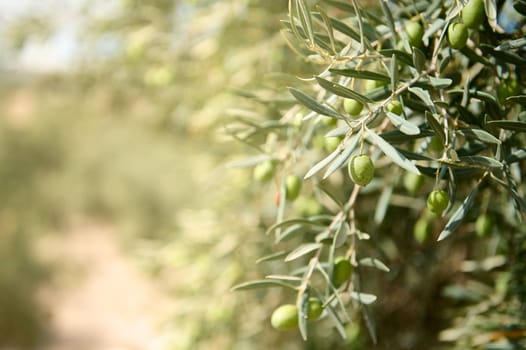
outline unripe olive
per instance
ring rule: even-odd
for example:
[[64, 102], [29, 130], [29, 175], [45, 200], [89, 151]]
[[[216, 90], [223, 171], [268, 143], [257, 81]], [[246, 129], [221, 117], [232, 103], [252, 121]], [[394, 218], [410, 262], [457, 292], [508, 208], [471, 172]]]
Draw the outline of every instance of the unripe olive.
[[401, 103], [397, 100], [393, 100], [389, 102], [386, 107], [388, 111], [393, 113], [397, 115], [401, 115], [403, 112], [403, 108]]
[[415, 239], [420, 243], [422, 243], [426, 241], [432, 233], [432, 226], [430, 222], [427, 218], [419, 218], [415, 223], [413, 230], [413, 234]]
[[333, 276], [332, 281], [335, 287], [339, 287], [347, 281], [348, 281], [351, 275], [353, 268], [350, 262], [345, 256], [340, 256], [335, 258], [333, 270]]
[[477, 234], [479, 237], [483, 237], [491, 233], [493, 226], [493, 221], [489, 215], [485, 214], [479, 216], [476, 221], [475, 224], [475, 230]]
[[447, 192], [442, 190], [434, 190], [428, 195], [427, 202], [427, 208], [433, 213], [437, 215], [441, 215], [442, 213], [447, 207], [449, 203], [449, 196]]
[[418, 193], [422, 187], [425, 179], [423, 175], [417, 174], [411, 172], [407, 172], [404, 176], [403, 181], [404, 188], [406, 189], [409, 194], [414, 195]]
[[321, 214], [323, 211], [323, 207], [315, 198], [311, 197], [299, 197], [293, 204], [293, 209], [296, 214], [303, 217], [307, 217]]
[[298, 309], [296, 305], [290, 304], [284, 304], [275, 309], [271, 317], [271, 324], [275, 329], [280, 330], [288, 330], [293, 328], [297, 326], [298, 322]]
[[338, 121], [338, 119], [330, 117], [323, 117], [322, 120], [323, 125], [330, 126], [336, 126]]
[[257, 181], [261, 182], [265, 182], [270, 181], [273, 177], [275, 172], [276, 166], [276, 161], [274, 160], [268, 160], [263, 162], [256, 165], [253, 172], [253, 178]]
[[467, 4], [464, 7], [461, 12], [461, 17], [463, 22], [467, 27], [475, 29], [479, 27], [485, 19], [485, 15], [484, 0], [469, 0]]
[[451, 48], [458, 49], [463, 48], [466, 44], [468, 36], [468, 30], [467, 26], [461, 23], [452, 23], [448, 28], [448, 40]]
[[356, 100], [352, 99], [345, 99], [343, 104], [344, 106], [345, 111], [352, 116], [358, 116], [362, 110], [363, 108], [363, 104]]
[[348, 164], [348, 171], [349, 175], [353, 182], [361, 186], [365, 186], [370, 183], [374, 176], [374, 165], [370, 157], [366, 155], [356, 155], [351, 158]]
[[295, 175], [288, 175], [285, 180], [286, 195], [286, 199], [292, 201], [296, 199], [299, 195], [301, 190], [302, 184], [302, 180], [299, 176]]
[[368, 92], [385, 85], [388, 84], [384, 81], [374, 80], [365, 80], [363, 84], [363, 88], [365, 92]]
[[505, 102], [506, 98], [513, 96], [514, 96], [520, 93], [520, 87], [517, 81], [518, 80], [512, 79], [502, 80], [501, 82], [497, 89], [497, 95], [498, 99], [501, 104]]
[[422, 44], [422, 39], [424, 34], [424, 30], [421, 24], [416, 22], [408, 22], [405, 26], [405, 31], [407, 35], [410, 45], [416, 47], [420, 47]]
[[331, 153], [337, 149], [343, 139], [342, 137], [326, 137], [324, 141], [325, 142], [324, 146], [327, 151]]
[[314, 320], [318, 319], [321, 315], [323, 311], [323, 305], [320, 299], [315, 297], [310, 297], [308, 303], [308, 311], [307, 316], [308, 320]]
[[438, 136], [433, 136], [428, 146], [429, 150], [433, 152], [439, 153], [443, 152], [444, 148], [444, 146], [442, 142]]

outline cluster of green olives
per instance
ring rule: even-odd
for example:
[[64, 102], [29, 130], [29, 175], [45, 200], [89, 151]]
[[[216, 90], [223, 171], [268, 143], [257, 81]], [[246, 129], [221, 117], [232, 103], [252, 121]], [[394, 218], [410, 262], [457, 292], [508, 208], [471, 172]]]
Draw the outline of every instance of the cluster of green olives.
[[[273, 312], [270, 320], [272, 327], [278, 330], [289, 330], [294, 328], [298, 325], [299, 317], [299, 309], [297, 305], [291, 304], [283, 304], [276, 308]], [[353, 268], [348, 258], [343, 256], [339, 256], [334, 259], [333, 269], [332, 282], [335, 287], [339, 287], [349, 280], [352, 273]], [[310, 321], [319, 319], [323, 312], [323, 303], [319, 298], [311, 297], [308, 301], [306, 318]]]

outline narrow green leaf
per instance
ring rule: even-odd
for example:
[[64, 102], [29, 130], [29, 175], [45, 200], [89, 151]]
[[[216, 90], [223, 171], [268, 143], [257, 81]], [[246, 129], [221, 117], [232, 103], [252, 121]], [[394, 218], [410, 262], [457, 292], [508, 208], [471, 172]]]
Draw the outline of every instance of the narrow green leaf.
[[309, 10], [308, 5], [305, 0], [294, 0], [298, 2], [297, 3], [298, 16], [300, 19], [300, 21], [304, 30], [307, 34], [311, 45], [314, 45], [315, 41], [314, 40], [314, 34], [313, 30], [312, 25], [311, 15]]
[[393, 189], [393, 187], [389, 185], [384, 187], [380, 196], [377, 202], [374, 217], [374, 222], [377, 224], [381, 224], [383, 221], [387, 212], [389, 205]]
[[526, 122], [515, 121], [501, 120], [497, 120], [495, 121], [491, 121], [487, 122], [487, 125], [490, 126], [496, 127], [502, 129], [520, 132], [526, 132]]
[[329, 69], [330, 72], [338, 75], [357, 78], [360, 79], [374, 80], [376, 81], [389, 82], [390, 80], [389, 76], [382, 74], [370, 71], [362, 70], [357, 70], [349, 68], [344, 69]]
[[356, 100], [363, 104], [367, 104], [373, 102], [369, 98], [354, 91], [337, 83], [327, 80], [316, 75], [316, 79], [321, 87], [334, 94], [339, 96]]
[[325, 306], [325, 310], [327, 310], [328, 314], [343, 340], [347, 338], [347, 334], [346, 330], [345, 325], [341, 319], [340, 318], [337, 312], [332, 305], [328, 304]]
[[356, 147], [360, 139], [360, 135], [354, 135], [348, 140], [346, 145], [343, 151], [331, 164], [324, 175], [322, 179], [326, 179], [336, 171], [344, 166], [351, 155], [353, 151]]
[[502, 168], [503, 164], [495, 159], [493, 158], [488, 157], [484, 156], [463, 156], [458, 158], [460, 161], [471, 165], [475, 165], [484, 168]]
[[305, 174], [304, 179], [307, 179], [313, 176], [326, 166], [331, 162], [340, 154], [340, 150], [338, 148], [326, 157], [317, 163]]
[[413, 162], [408, 159], [387, 142], [380, 136], [373, 131], [367, 128], [367, 137], [372, 143], [377, 145], [385, 154], [389, 158], [395, 163], [401, 167], [413, 173], [420, 174], [420, 172]]
[[403, 133], [409, 135], [417, 135], [421, 132], [420, 131], [419, 127], [413, 124], [407, 120], [400, 116], [394, 113], [387, 111], [385, 111], [386, 115], [393, 125]]
[[387, 23], [391, 31], [392, 37], [393, 42], [395, 37], [396, 39], [397, 34], [394, 20], [393, 15], [391, 11], [387, 2], [382, 0], [380, 2], [383, 14], [384, 14], [384, 18], [388, 19], [387, 20]]
[[445, 144], [446, 139], [444, 130], [443, 129], [438, 120], [430, 113], [426, 111], [425, 115], [426, 119], [438, 138], [439, 138], [443, 145], [444, 144]]
[[284, 287], [296, 290], [297, 288], [296, 286], [276, 280], [271, 280], [268, 279], [264, 280], [258, 280], [242, 283], [235, 286], [231, 288], [231, 291], [238, 291], [245, 290], [262, 288], [277, 287]]
[[333, 28], [339, 32], [359, 42], [360, 41], [360, 37], [358, 33], [353, 29], [345, 23], [341, 21], [334, 18], [330, 17], [330, 22]]
[[336, 44], [335, 38], [334, 37], [333, 28], [329, 17], [325, 11], [321, 6], [318, 5], [316, 6], [323, 21], [324, 22], [331, 46], [332, 51], [335, 55], [337, 53]]
[[344, 126], [340, 126], [331, 130], [325, 134], [325, 137], [332, 137], [343, 136], [347, 134], [347, 133], [350, 129], [349, 125], [342, 125]]
[[[277, 234], [276, 243], [278, 243], [287, 239], [291, 237], [296, 234], [301, 234], [310, 233], [311, 229], [306, 226], [307, 225], [301, 224], [293, 224], [282, 230], [276, 229]], [[281, 220], [276, 221], [279, 222], [283, 220]]]
[[452, 83], [452, 79], [446, 78], [438, 78], [430, 76], [429, 79], [431, 85], [436, 88], [441, 89], [449, 87]]
[[270, 227], [267, 229], [266, 234], [268, 234], [273, 231], [280, 228], [296, 224], [308, 225], [313, 226], [319, 226], [323, 227], [326, 226], [322, 223], [307, 219], [299, 218], [293, 218], [295, 219], [290, 219], [275, 223]]
[[429, 92], [421, 88], [415, 87], [411, 87], [410, 86], [409, 91], [416, 95], [426, 106], [433, 114], [434, 115], [438, 115], [438, 113], [429, 93]]
[[474, 199], [478, 191], [478, 187], [475, 187], [466, 198], [462, 204], [455, 212], [451, 217], [446, 225], [444, 229], [438, 237], [437, 241], [440, 241], [446, 238], [454, 232], [461, 223], [468, 213], [473, 204]]
[[386, 272], [390, 272], [390, 269], [380, 260], [376, 258], [368, 257], [360, 260], [359, 263], [360, 266], [364, 266], [373, 267]]
[[256, 260], [256, 264], [257, 264], [268, 261], [277, 260], [285, 257], [289, 252], [283, 251], [278, 251], [280, 252], [273, 253], [262, 257]]
[[372, 294], [355, 292], [356, 291], [351, 291], [349, 295], [350, 295], [350, 297], [358, 301], [363, 304], [368, 305], [373, 303], [377, 300], [377, 296]]
[[413, 66], [413, 60], [411, 55], [404, 51], [392, 49], [384, 49], [379, 51], [380, 54], [387, 57], [392, 57], [393, 54], [396, 54], [397, 60], [398, 58], [401, 62], [406, 64], [410, 66]]
[[309, 296], [308, 291], [305, 291], [301, 296], [301, 300], [298, 317], [298, 327], [300, 331], [300, 333], [304, 341], [306, 341], [308, 337], [307, 318], [309, 306]]
[[291, 87], [289, 87], [290, 93], [303, 105], [311, 110], [315, 112], [326, 116], [333, 117], [339, 119], [343, 119], [339, 113], [333, 109], [320, 103], [313, 98], [299, 90]]
[[501, 143], [499, 139], [484, 130], [480, 129], [474, 129], [464, 128], [466, 129], [461, 129], [457, 130], [457, 133], [466, 137], [475, 138], [486, 143], [500, 144]]
[[288, 281], [293, 282], [302, 282], [302, 278], [296, 276], [284, 275], [269, 275], [264, 277], [267, 279], [272, 280]]
[[412, 57], [414, 65], [418, 72], [420, 72], [424, 71], [425, 67], [426, 58], [423, 52], [419, 49], [415, 47], [413, 50], [413, 55]]
[[333, 240], [333, 245], [334, 249], [341, 247], [346, 241], [348, 237], [350, 229], [349, 225], [344, 221], [340, 221]]
[[289, 254], [287, 256], [284, 261], [288, 262], [296, 259], [314, 251], [320, 249], [323, 245], [320, 243], [308, 243], [300, 246], [294, 250]]
[[396, 53], [393, 53], [391, 57], [390, 66], [391, 91], [395, 91], [398, 83], [399, 78], [398, 75], [398, 66]]

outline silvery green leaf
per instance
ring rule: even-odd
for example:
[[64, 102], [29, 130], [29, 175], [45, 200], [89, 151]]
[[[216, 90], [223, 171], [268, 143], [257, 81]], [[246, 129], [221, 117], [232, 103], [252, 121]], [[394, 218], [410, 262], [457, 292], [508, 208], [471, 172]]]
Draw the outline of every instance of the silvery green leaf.
[[313, 166], [306, 174], [303, 179], [308, 179], [314, 175], [335, 159], [340, 153], [340, 149], [336, 149], [336, 150]]
[[403, 133], [407, 135], [416, 135], [420, 134], [420, 131], [419, 127], [413, 124], [404, 118], [394, 113], [387, 111], [386, 110], [386, 115], [393, 125]]
[[408, 159], [387, 142], [380, 136], [373, 131], [367, 128], [367, 134], [366, 136], [372, 143], [377, 145], [385, 154], [389, 158], [395, 163], [401, 167], [413, 173], [420, 174], [420, 172], [414, 163]]
[[352, 291], [351, 293], [350, 291], [350, 297], [358, 301], [363, 304], [367, 304], [366, 305], [374, 303], [377, 299], [377, 296], [372, 294], [355, 292], [356, 291]]
[[310, 96], [299, 90], [291, 87], [289, 87], [290, 93], [303, 105], [313, 111], [320, 114], [338, 119], [342, 119], [339, 113], [333, 109], [325, 105], [323, 105]]
[[289, 254], [287, 256], [284, 261], [288, 262], [296, 259], [314, 251], [320, 249], [323, 245], [320, 243], [308, 243], [300, 246], [294, 250]]
[[376, 258], [375, 258], [367, 257], [369, 258], [364, 258], [359, 261], [359, 266], [364, 266], [373, 267], [386, 272], [389, 272], [390, 270], [383, 262]]
[[461, 223], [465, 217], [472, 206], [473, 205], [473, 201], [478, 191], [478, 187], [475, 187], [466, 198], [462, 204], [455, 212], [451, 217], [446, 225], [444, 229], [438, 237], [437, 241], [440, 241], [446, 238], [454, 232]]
[[356, 100], [365, 105], [373, 101], [367, 97], [344, 86], [317, 76], [316, 79], [319, 85], [328, 91], [334, 94], [342, 97]]
[[261, 288], [276, 287], [284, 287], [296, 290], [296, 286], [277, 280], [273, 280], [267, 279], [265, 280], [259, 280], [251, 281], [239, 284], [231, 288], [232, 291], [237, 291], [253, 289]]
[[481, 141], [488, 143], [500, 144], [501, 142], [500, 140], [491, 134], [484, 130], [480, 129], [474, 129], [464, 128], [466, 129], [461, 129], [457, 130], [457, 133], [466, 137], [470, 137], [475, 138]]

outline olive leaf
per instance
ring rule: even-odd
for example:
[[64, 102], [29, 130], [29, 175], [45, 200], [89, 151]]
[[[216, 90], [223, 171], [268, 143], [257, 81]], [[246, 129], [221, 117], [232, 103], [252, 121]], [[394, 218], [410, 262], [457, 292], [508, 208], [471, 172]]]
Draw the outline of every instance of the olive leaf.
[[441, 241], [451, 235], [458, 227], [460, 225], [470, 209], [472, 207], [474, 199], [478, 191], [478, 187], [475, 187], [466, 198], [462, 204], [455, 212], [451, 217], [443, 230], [438, 237], [437, 241]]
[[408, 159], [387, 142], [380, 136], [373, 131], [367, 128], [366, 132], [366, 136], [372, 143], [377, 145], [384, 153], [390, 159], [395, 163], [401, 167], [413, 173], [420, 174], [420, 172], [414, 163]]

